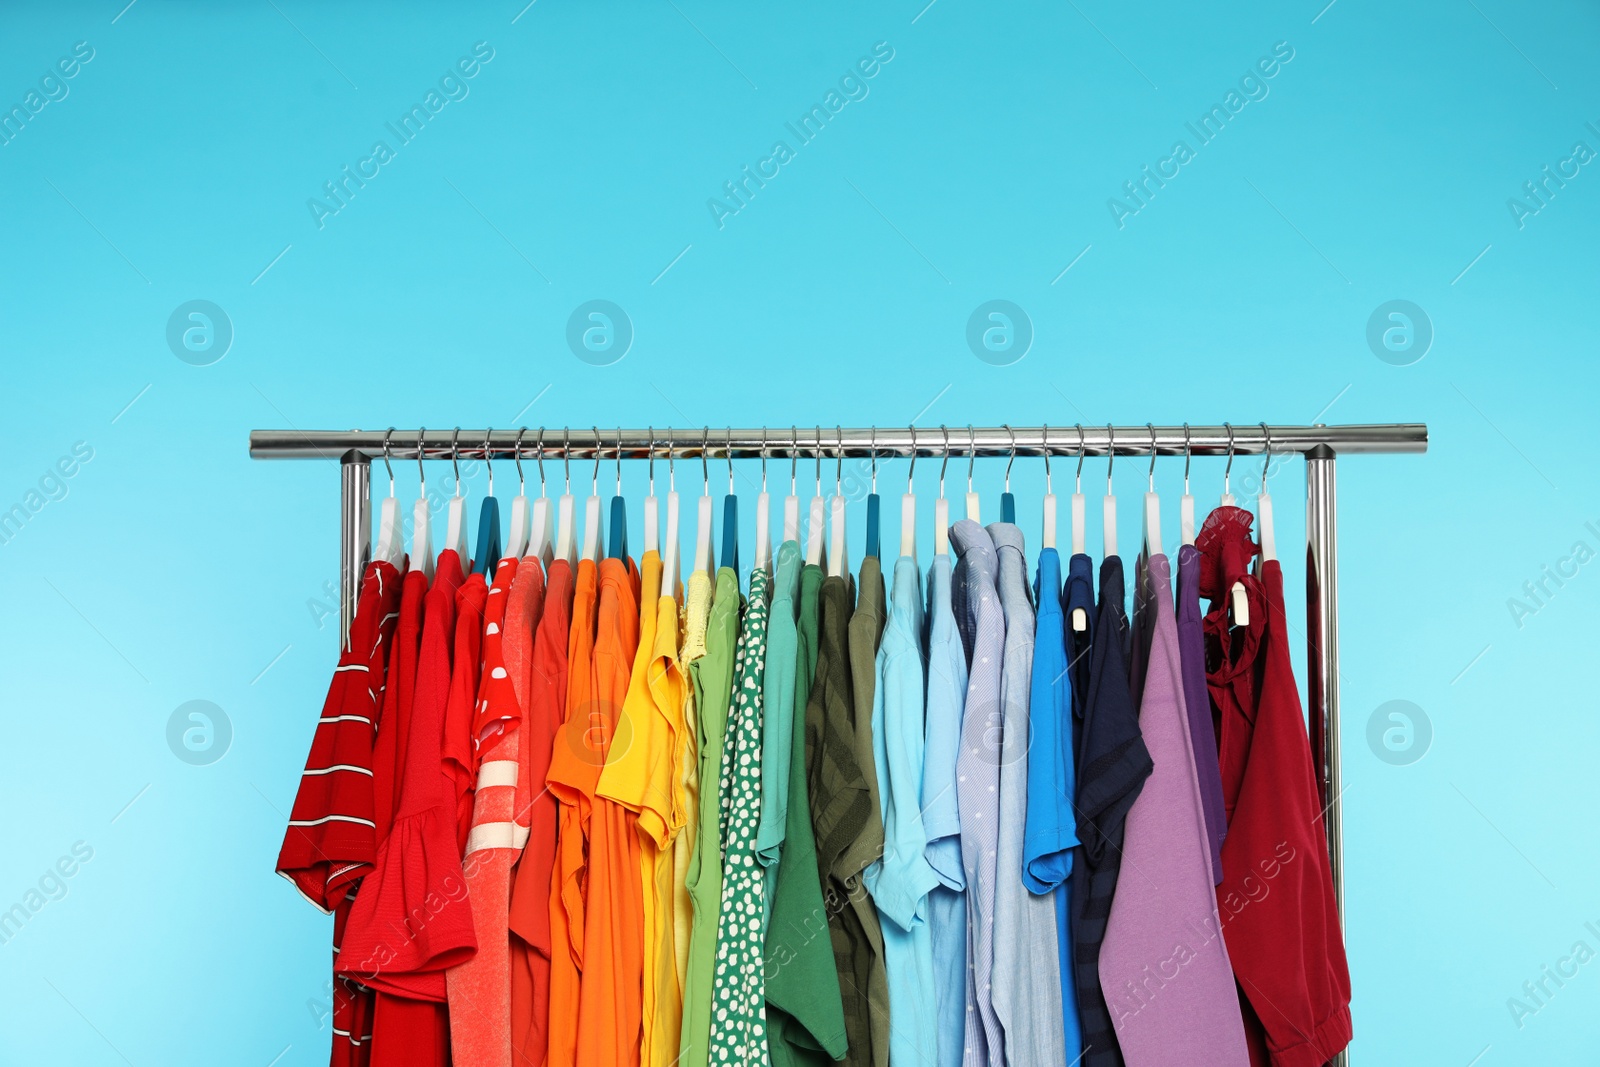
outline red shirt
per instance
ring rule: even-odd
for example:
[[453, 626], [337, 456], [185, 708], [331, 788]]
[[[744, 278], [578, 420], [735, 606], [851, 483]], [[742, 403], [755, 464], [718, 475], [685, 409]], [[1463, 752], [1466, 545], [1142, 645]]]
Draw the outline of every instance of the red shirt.
[[452, 668], [444, 731], [444, 768], [451, 782], [457, 826], [458, 855], [464, 854], [473, 816], [473, 800], [478, 768], [478, 737], [474, 729], [482, 658], [483, 635], [488, 588], [484, 574], [474, 573], [464, 579], [456, 595], [456, 620], [454, 628]]
[[[372, 870], [376, 852], [373, 777], [373, 741], [383, 697], [386, 661], [396, 624], [401, 585], [396, 569], [386, 561], [369, 564], [361, 586], [356, 614], [323, 705], [276, 868], [319, 909], [334, 912], [334, 946], [341, 945], [361, 877]], [[335, 1067], [365, 1067], [371, 1032], [373, 998], [366, 987], [336, 978], [333, 984], [333, 1039], [330, 1063]]]
[[[1209, 517], [1196, 542], [1203, 556], [1201, 591], [1212, 603], [1204, 622], [1207, 647], [1208, 688], [1219, 715], [1220, 767], [1229, 829], [1222, 849], [1223, 879], [1216, 892], [1226, 946], [1242, 993], [1241, 1004], [1253, 1067], [1320, 1067], [1348, 1044], [1352, 1036], [1348, 969], [1333, 892], [1328, 848], [1306, 728], [1290, 660], [1280, 564], [1264, 561], [1257, 578], [1248, 571], [1257, 550], [1250, 538], [1251, 515], [1239, 508], [1220, 508]], [[1235, 581], [1243, 584], [1250, 606], [1248, 627], [1230, 626], [1231, 590]]]
[[[573, 569], [564, 559], [550, 563], [541, 614], [531, 648], [525, 654], [519, 645], [506, 645], [508, 669], [526, 697], [520, 701], [525, 710], [522, 737], [528, 756], [529, 778], [533, 786], [529, 809], [530, 834], [515, 872], [509, 913], [512, 959], [512, 1034], [514, 1067], [544, 1067], [548, 1052], [552, 942], [550, 896], [556, 854], [558, 805], [552, 792], [538, 786], [547, 779], [555, 737], [565, 717], [570, 616], [573, 604]], [[521, 581], [513, 589], [510, 615], [517, 615]]]
[[390, 831], [378, 847], [374, 870], [367, 877], [340, 948], [337, 970], [385, 993], [441, 1004], [445, 999], [444, 969], [470, 957], [477, 948], [456, 837], [454, 801], [443, 765], [443, 728], [451, 675], [451, 639], [455, 618], [455, 594], [462, 581], [460, 562], [452, 550], [442, 551], [426, 601], [413, 703], [399, 757], [399, 801]]

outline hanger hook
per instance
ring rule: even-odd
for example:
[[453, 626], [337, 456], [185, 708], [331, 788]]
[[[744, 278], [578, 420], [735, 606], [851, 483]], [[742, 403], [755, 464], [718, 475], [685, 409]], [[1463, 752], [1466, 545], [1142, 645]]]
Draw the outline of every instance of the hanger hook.
[[1075, 486], [1075, 492], [1081, 496], [1081, 484], [1082, 468], [1086, 451], [1086, 437], [1082, 423], [1077, 423], [1076, 427], [1079, 438], [1077, 454], [1077, 464]]
[[392, 499], [395, 495], [395, 485], [393, 472], [390, 460], [390, 439], [394, 431], [394, 427], [390, 425], [383, 440], [382, 453], [389, 481], [389, 495]]
[[675, 431], [668, 429], [667, 449], [669, 468], [669, 493], [675, 493], [675, 446], [676, 436]]
[[732, 445], [733, 441], [731, 427], [727, 427], [727, 438], [725, 442], [725, 461], [728, 467], [728, 496], [734, 495], [734, 470], [732, 462]]
[[602, 456], [602, 449], [601, 436], [597, 426], [592, 426], [591, 430], [594, 435], [594, 458], [595, 464], [592, 479], [592, 488], [591, 495], [598, 497], [598, 477]]
[[974, 429], [970, 423], [968, 428], [969, 436], [967, 449], [969, 458], [969, 468], [967, 476], [967, 493], [972, 492], [971, 486], [977, 451], [977, 444]]
[[699, 454], [702, 460], [703, 476], [703, 495], [709, 496], [709, 471], [708, 462], [709, 440], [709, 427], [705, 426], [703, 430], [702, 447]]
[[424, 459], [425, 449], [424, 445], [426, 428], [419, 428], [418, 436], [417, 457], [419, 473], [420, 496], [426, 498], [426, 493]]
[[1189, 486], [1190, 467], [1192, 456], [1189, 424], [1186, 421], [1183, 425], [1184, 431], [1184, 454], [1185, 458], [1184, 479], [1184, 496], [1190, 495]]
[[1230, 495], [1231, 477], [1231, 467], [1235, 453], [1234, 435], [1231, 423], [1225, 422], [1224, 426], [1227, 433], [1227, 443], [1226, 460], [1224, 476], [1224, 495]]
[[488, 496], [494, 497], [493, 480], [493, 471], [491, 459], [491, 448], [492, 428], [486, 428], [486, 435], [483, 450], [483, 455], [488, 476]]
[[1260, 492], [1267, 492], [1267, 480], [1272, 456], [1270, 430], [1266, 422], [1260, 423], [1265, 438]]
[[1108, 459], [1107, 482], [1107, 496], [1113, 495], [1112, 488], [1112, 476], [1115, 453], [1114, 424], [1108, 423], [1108, 447], [1107, 451]]
[[1041, 441], [1047, 487], [1047, 495], [1053, 494], [1050, 463], [1051, 455], [1051, 450], [1049, 442], [1049, 427], [1046, 423], [1042, 428]]
[[764, 495], [767, 491], [768, 430], [764, 425], [762, 431], [762, 442], [760, 450], [761, 468], [762, 476], [761, 491]]
[[545, 471], [543, 466], [544, 454], [544, 442], [545, 426], [540, 426], [536, 441], [536, 459], [540, 476], [541, 490], [541, 498], [546, 495]]
[[821, 466], [823, 449], [821, 443], [821, 435], [820, 424], [815, 429], [815, 445], [814, 450], [816, 481], [816, 496], [822, 496], [822, 483]]
[[917, 450], [915, 432], [915, 427], [911, 425], [908, 429], [910, 441], [910, 463], [908, 469], [907, 494], [912, 492], [915, 462], [917, 457]]
[[1001, 424], [1007, 431], [1010, 437], [1010, 450], [1004, 476], [1004, 492], [1010, 493], [1009, 481], [1012, 465], [1016, 457], [1016, 438], [1014, 430], [1007, 424]]
[[562, 433], [563, 443], [564, 493], [570, 496], [570, 427], [563, 427]]
[[836, 456], [836, 485], [835, 496], [842, 496], [842, 461], [844, 454], [844, 448], [842, 434], [842, 425], [836, 425], [836, 434], [838, 445]]
[[1153, 423], [1147, 423], [1151, 438], [1151, 459], [1148, 474], [1148, 484], [1150, 492], [1154, 492], [1154, 473], [1158, 456], [1157, 437]]
[[798, 445], [797, 427], [792, 424], [791, 431], [791, 486], [790, 497], [797, 496], [797, 479]]
[[654, 497], [654, 435], [653, 426], [648, 428], [648, 434], [647, 453], [648, 463], [649, 495]]
[[622, 496], [622, 429], [619, 425], [617, 429], [616, 453], [615, 457], [616, 471], [616, 496]]
[[945, 474], [950, 454], [949, 434], [945, 424], [940, 424], [941, 433], [943, 438], [943, 449], [939, 480], [939, 495], [942, 500], [945, 495]]
[[876, 478], [877, 474], [876, 461], [876, 427], [872, 426], [870, 431], [869, 448], [870, 478], [870, 491], [873, 496], [877, 494]]
[[525, 481], [521, 461], [523, 442], [526, 432], [526, 426], [519, 429], [514, 448], [514, 460], [519, 480], [519, 496], [525, 497]]
[[455, 484], [454, 494], [458, 499], [462, 496], [460, 483], [459, 466], [459, 446], [458, 442], [460, 430], [459, 425], [453, 429], [451, 445], [451, 454]]

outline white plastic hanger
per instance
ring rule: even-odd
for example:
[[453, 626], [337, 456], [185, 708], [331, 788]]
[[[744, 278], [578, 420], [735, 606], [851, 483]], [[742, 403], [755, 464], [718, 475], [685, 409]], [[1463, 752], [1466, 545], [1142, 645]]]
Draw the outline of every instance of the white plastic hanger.
[[400, 518], [399, 503], [395, 495], [395, 484], [390, 455], [390, 438], [395, 429], [391, 426], [385, 434], [382, 452], [389, 483], [389, 495], [381, 502], [378, 539], [372, 555], [374, 561], [388, 562], [399, 570], [404, 570], [405, 558], [402, 523]]
[[675, 487], [675, 440], [670, 435], [667, 442], [669, 470], [669, 491], [667, 497], [665, 534], [662, 548], [663, 570], [663, 594], [676, 598], [679, 592], [679, 559], [680, 550], [679, 527], [679, 495]]
[[1103, 499], [1103, 551], [1106, 558], [1118, 555], [1117, 544], [1117, 524], [1116, 503], [1112, 479], [1115, 452], [1114, 435], [1114, 426], [1108, 423], [1108, 442], [1107, 451], [1108, 461], [1106, 494]]
[[570, 438], [568, 430], [564, 428], [562, 450], [564, 482], [564, 491], [557, 504], [556, 539], [553, 558], [567, 561], [569, 565], [575, 567], [577, 560], [575, 522], [575, 499], [571, 493], [570, 478]]
[[601, 459], [600, 436], [597, 425], [592, 428], [595, 438], [594, 456], [595, 460], [591, 494], [586, 500], [583, 548], [581, 558], [591, 560], [598, 564], [603, 552], [604, 539], [601, 500], [598, 494], [598, 475]]
[[1042, 510], [1043, 514], [1041, 544], [1043, 549], [1056, 549], [1057, 519], [1057, 501], [1053, 491], [1050, 466], [1051, 451], [1049, 441], [1049, 429], [1047, 425], [1042, 429], [1042, 453], [1046, 478], [1046, 493], [1043, 499]]
[[824, 504], [822, 492], [821, 465], [820, 425], [817, 429], [815, 450], [816, 466], [816, 490], [809, 507], [806, 552], [806, 560], [808, 564], [821, 566], [824, 561]]
[[1194, 499], [1190, 492], [1189, 478], [1191, 457], [1190, 430], [1188, 423], [1184, 423], [1185, 447], [1184, 493], [1180, 504], [1182, 545], [1193, 546], [1195, 539], [1195, 518]]
[[530, 503], [526, 495], [525, 477], [521, 464], [522, 441], [527, 430], [524, 426], [519, 431], [514, 450], [514, 460], [519, 480], [519, 494], [513, 499], [506, 537], [505, 558], [520, 559], [527, 547], [529, 531], [529, 511]]
[[831, 550], [829, 557], [829, 574], [836, 577], [843, 577], [847, 571], [846, 510], [842, 489], [842, 462], [844, 451], [842, 436], [842, 426], [838, 430], [838, 449], [836, 457], [836, 489], [831, 502], [830, 529]]
[[941, 463], [939, 483], [939, 494], [935, 503], [935, 556], [949, 556], [949, 533], [948, 502], [945, 491], [945, 474], [950, 454], [948, 431], [943, 423], [940, 427], [943, 438], [943, 455]]
[[[1082, 469], [1085, 456], [1085, 435], [1081, 423], [1077, 427], [1079, 437], [1078, 460], [1075, 478], [1075, 490], [1071, 498], [1072, 551], [1075, 556], [1085, 554], [1085, 497], [1082, 491], [1081, 481]], [[1074, 632], [1081, 633], [1088, 631], [1088, 610], [1079, 606], [1071, 611], [1071, 625]]]
[[425, 428], [419, 429], [417, 455], [419, 470], [419, 496], [413, 508], [413, 527], [410, 559], [412, 568], [419, 568], [430, 582], [434, 572], [434, 560], [431, 543], [431, 510], [426, 490], [424, 462], [425, 450]]
[[713, 502], [709, 487], [708, 455], [709, 451], [709, 427], [704, 432], [700, 455], [702, 462], [704, 484], [703, 493], [697, 508], [697, 531], [694, 564], [694, 573], [704, 573], [709, 577], [715, 577], [715, 563], [712, 552]]
[[973, 427], [969, 424], [968, 452], [969, 458], [969, 468], [967, 478], [967, 487], [965, 495], [965, 517], [977, 523], [981, 523], [979, 503], [979, 495], [973, 491], [972, 480], [977, 448]]
[[1270, 431], [1267, 424], [1263, 422], [1264, 447], [1263, 462], [1260, 490], [1258, 494], [1258, 512], [1260, 531], [1261, 558], [1263, 562], [1276, 560], [1275, 539], [1272, 504], [1267, 482], [1272, 455], [1271, 450]]
[[770, 534], [770, 498], [767, 485], [767, 462], [768, 458], [767, 433], [764, 427], [761, 451], [761, 490], [758, 496], [756, 508], [756, 526], [755, 567], [771, 572], [772, 549]]
[[[1247, 628], [1250, 624], [1250, 614], [1248, 596], [1242, 582], [1236, 581], [1230, 589], [1231, 610], [1233, 625]], [[1231, 467], [1234, 456], [1234, 439], [1231, 424], [1224, 422], [1228, 437], [1227, 456], [1224, 478], [1224, 488], [1220, 500], [1220, 506], [1235, 507], [1235, 499], [1231, 492]]]
[[782, 537], [784, 541], [799, 541], [799, 505], [796, 484], [797, 464], [799, 455], [797, 429], [792, 426], [791, 469], [791, 490], [784, 502], [784, 507]]
[[643, 532], [644, 538], [642, 552], [659, 551], [659, 501], [655, 493], [654, 470], [654, 440], [653, 427], [649, 427], [649, 442], [647, 447], [649, 492], [645, 502], [643, 517]]
[[1154, 472], [1158, 456], [1157, 437], [1152, 423], [1147, 423], [1151, 436], [1151, 458], [1148, 476], [1148, 487], [1144, 497], [1143, 513], [1144, 517], [1144, 550], [1147, 558], [1164, 554], [1162, 546], [1159, 498], [1154, 486]]
[[525, 554], [539, 558], [547, 570], [554, 557], [552, 531], [553, 519], [551, 503], [547, 495], [546, 477], [543, 465], [544, 453], [544, 427], [540, 427], [536, 444], [536, 452], [540, 481], [540, 497], [533, 502], [529, 517], [529, 539]]
[[910, 464], [908, 470], [907, 490], [902, 498], [900, 556], [914, 560], [916, 556], [915, 548], [916, 542], [915, 517], [916, 503], [913, 479], [915, 462], [917, 455], [915, 428], [911, 426]]
[[467, 550], [467, 536], [466, 497], [462, 494], [459, 470], [459, 426], [452, 433], [452, 462], [455, 484], [454, 494], [449, 503], [445, 548], [455, 551], [464, 572], [470, 570], [471, 561]]

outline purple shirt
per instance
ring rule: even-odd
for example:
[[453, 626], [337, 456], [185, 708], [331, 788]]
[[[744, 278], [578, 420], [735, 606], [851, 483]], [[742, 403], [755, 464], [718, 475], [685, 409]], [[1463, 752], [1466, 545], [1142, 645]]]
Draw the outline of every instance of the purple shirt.
[[1118, 883], [1099, 960], [1101, 985], [1127, 1067], [1164, 1067], [1175, 1062], [1200, 1067], [1236, 1067], [1249, 1061], [1233, 972], [1221, 934], [1203, 813], [1185, 706], [1168, 559], [1157, 554], [1148, 560], [1152, 638], [1139, 721], [1154, 768], [1127, 817], [1123, 862], [1126, 875]]
[[1226, 834], [1226, 816], [1220, 776], [1218, 749], [1206, 679], [1204, 637], [1199, 598], [1201, 554], [1193, 544], [1179, 547], [1176, 618], [1185, 704], [1210, 849], [1214, 884], [1220, 884], [1223, 879], [1221, 851]]

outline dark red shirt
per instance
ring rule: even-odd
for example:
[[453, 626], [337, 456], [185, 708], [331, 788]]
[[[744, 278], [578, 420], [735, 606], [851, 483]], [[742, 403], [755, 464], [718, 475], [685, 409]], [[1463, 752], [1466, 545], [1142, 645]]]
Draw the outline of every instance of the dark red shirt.
[[[1229, 830], [1222, 847], [1223, 879], [1217, 890], [1220, 920], [1237, 981], [1253, 1067], [1321, 1067], [1351, 1041], [1348, 967], [1334, 898], [1327, 842], [1303, 712], [1291, 667], [1280, 564], [1262, 562], [1258, 578], [1249, 571], [1258, 550], [1250, 537], [1251, 514], [1228, 506], [1211, 513], [1196, 542], [1204, 557], [1200, 592], [1211, 601], [1205, 620], [1208, 688], [1219, 716], [1220, 770]], [[1232, 627], [1230, 590], [1241, 582], [1249, 602], [1249, 626]]]

